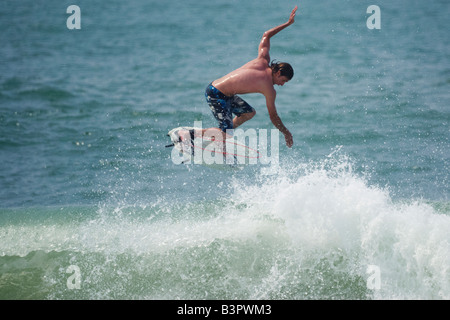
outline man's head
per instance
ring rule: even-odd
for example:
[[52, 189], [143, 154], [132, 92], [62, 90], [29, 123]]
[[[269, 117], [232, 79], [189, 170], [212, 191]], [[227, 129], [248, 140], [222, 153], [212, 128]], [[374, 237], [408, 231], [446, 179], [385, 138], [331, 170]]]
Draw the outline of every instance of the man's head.
[[283, 86], [282, 85], [292, 79], [294, 72], [292, 67], [289, 63], [281, 62], [276, 62], [272, 61], [270, 64], [270, 68], [272, 69], [272, 73], [273, 83], [279, 85]]

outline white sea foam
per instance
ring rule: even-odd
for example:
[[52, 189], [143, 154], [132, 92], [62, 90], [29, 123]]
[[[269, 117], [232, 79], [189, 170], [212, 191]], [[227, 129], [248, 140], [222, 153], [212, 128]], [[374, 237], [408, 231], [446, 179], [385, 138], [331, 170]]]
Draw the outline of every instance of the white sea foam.
[[[112, 273], [118, 278], [114, 281], [125, 281], [122, 275], [126, 274], [149, 281], [150, 291], [139, 291], [140, 285], [137, 281], [132, 289], [124, 289], [122, 284], [114, 289], [119, 296], [155, 298], [225, 298], [233, 297], [259, 299], [309, 298], [430, 299], [450, 299], [450, 245], [448, 236], [450, 229], [450, 217], [445, 210], [439, 211], [424, 201], [401, 201], [392, 199], [388, 189], [371, 185], [366, 178], [353, 172], [351, 162], [346, 158], [333, 157], [318, 163], [296, 164], [290, 169], [283, 169], [278, 176], [263, 176], [260, 180], [245, 181], [241, 178], [235, 178], [229, 194], [215, 203], [210, 201], [169, 205], [163, 201], [142, 207], [131, 206], [101, 207], [81, 218], [75, 214], [56, 219], [57, 211], [52, 218], [7, 225], [0, 227], [0, 251], [2, 256], [20, 256], [25, 258], [20, 265], [41, 268], [47, 273], [46, 278], [49, 283], [58, 283], [59, 274], [52, 274], [52, 268], [62, 263], [61, 270], [65, 270], [67, 263], [81, 266], [84, 282], [96, 284], [84, 297], [113, 298], [106, 284]], [[379, 269], [379, 288], [369, 288], [366, 284], [373, 266]], [[169, 271], [157, 288], [150, 279]], [[53, 296], [60, 298], [68, 295], [65, 288], [55, 292]], [[192, 281], [199, 286], [195, 291], [187, 288]], [[62, 252], [62, 257], [53, 258], [52, 252]]]
[[393, 201], [387, 189], [369, 185], [366, 179], [353, 173], [350, 160], [338, 160], [331, 160], [327, 164], [303, 166], [303, 174], [289, 179], [289, 171], [263, 185], [242, 186], [237, 183], [235, 195], [242, 201], [247, 201], [254, 212], [270, 214], [283, 220], [292, 245], [298, 249], [300, 266], [305, 259], [316, 259], [329, 258], [337, 252], [346, 260], [344, 268], [349, 275], [353, 274], [365, 278], [368, 266], [374, 265], [380, 268], [381, 287], [373, 291], [373, 298], [392, 299], [450, 299], [450, 244], [449, 240], [450, 224], [450, 216], [446, 213], [438, 211], [424, 201]]

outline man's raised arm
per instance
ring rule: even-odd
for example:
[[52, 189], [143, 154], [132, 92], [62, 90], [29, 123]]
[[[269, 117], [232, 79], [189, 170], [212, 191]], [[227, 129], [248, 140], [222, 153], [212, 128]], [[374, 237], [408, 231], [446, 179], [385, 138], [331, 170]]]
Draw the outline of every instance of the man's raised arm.
[[289, 20], [285, 23], [264, 32], [263, 36], [258, 49], [258, 57], [264, 58], [268, 61], [270, 62], [269, 49], [270, 51], [270, 38], [272, 37], [282, 30], [294, 23], [294, 20], [296, 13], [298, 7], [296, 6], [292, 11], [290, 15]]

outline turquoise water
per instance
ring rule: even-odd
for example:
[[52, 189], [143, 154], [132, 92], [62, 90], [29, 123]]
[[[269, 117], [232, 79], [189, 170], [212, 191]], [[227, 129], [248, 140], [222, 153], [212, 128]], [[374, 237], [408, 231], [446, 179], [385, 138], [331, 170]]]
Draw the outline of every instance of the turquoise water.
[[[450, 9], [448, 1], [324, 1], [178, 1], [168, 2], [139, 0], [98, 2], [84, 1], [4, 1], [0, 5], [0, 163], [0, 299], [450, 299], [449, 121], [450, 117], [450, 47], [447, 22]], [[262, 32], [285, 21], [294, 5], [300, 5], [295, 24], [275, 36], [271, 42], [271, 58], [292, 63], [296, 75], [286, 86], [276, 88], [278, 113], [295, 138], [293, 149], [288, 149], [280, 135], [280, 167], [276, 174], [262, 175], [261, 165], [250, 165], [238, 172], [225, 172], [198, 165], [177, 165], [172, 162], [167, 133], [173, 127], [194, 125], [194, 121], [202, 121], [204, 128], [216, 125], [203, 94], [208, 83], [255, 57]], [[252, 93], [243, 97], [258, 113], [242, 129], [272, 129], [263, 97]], [[81, 30], [68, 30], [66, 8], [74, 3], [81, 8]], [[366, 7], [374, 4], [381, 8], [381, 30], [368, 30]], [[69, 266], [79, 267], [79, 289], [69, 286]], [[370, 288], [371, 266], [379, 267], [380, 287]]]

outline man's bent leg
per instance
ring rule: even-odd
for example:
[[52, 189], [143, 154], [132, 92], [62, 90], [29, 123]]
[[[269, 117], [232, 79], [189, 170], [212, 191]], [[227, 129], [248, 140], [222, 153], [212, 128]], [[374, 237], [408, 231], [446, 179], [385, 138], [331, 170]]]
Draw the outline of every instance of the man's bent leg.
[[237, 95], [234, 95], [231, 99], [231, 110], [236, 116], [233, 120], [233, 128], [236, 128], [245, 122], [253, 118], [256, 113], [255, 109], [252, 107], [244, 100]]
[[256, 113], [256, 112], [254, 109], [252, 112], [248, 113], [244, 113], [239, 116], [236, 116], [233, 120], [233, 129], [237, 128], [239, 126], [245, 122], [253, 118]]

